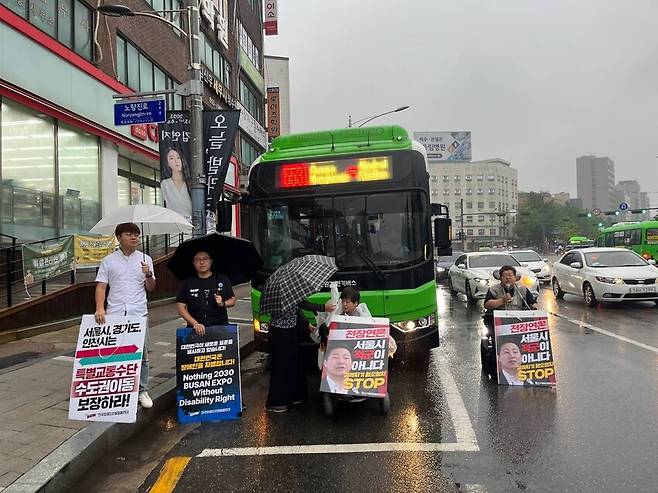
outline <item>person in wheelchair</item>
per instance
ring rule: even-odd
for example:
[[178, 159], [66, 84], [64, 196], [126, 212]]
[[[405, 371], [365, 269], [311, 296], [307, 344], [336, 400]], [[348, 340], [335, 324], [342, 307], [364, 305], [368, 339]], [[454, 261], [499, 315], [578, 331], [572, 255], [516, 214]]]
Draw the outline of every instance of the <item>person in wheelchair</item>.
[[532, 293], [525, 287], [520, 284], [514, 267], [507, 265], [501, 267], [497, 273], [500, 283], [490, 287], [485, 297], [484, 306], [486, 310], [483, 316], [484, 321], [488, 333], [481, 339], [481, 361], [483, 371], [493, 379], [498, 377], [496, 365], [496, 354], [493, 310], [537, 310], [536, 301]]

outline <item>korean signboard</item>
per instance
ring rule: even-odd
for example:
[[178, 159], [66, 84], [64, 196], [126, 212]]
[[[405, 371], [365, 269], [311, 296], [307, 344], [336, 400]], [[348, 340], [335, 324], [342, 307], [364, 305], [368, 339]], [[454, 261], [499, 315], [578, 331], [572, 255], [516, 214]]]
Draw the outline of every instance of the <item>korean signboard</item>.
[[280, 98], [279, 87], [267, 87], [267, 119], [268, 117], [267, 130], [269, 141], [280, 135]]
[[74, 235], [74, 250], [76, 266], [83, 267], [98, 266], [105, 256], [113, 252], [116, 240], [115, 236], [103, 236], [99, 237], [95, 236]]
[[441, 161], [471, 161], [471, 132], [467, 131], [461, 131], [457, 132], [414, 132], [414, 139], [420, 143], [425, 147], [428, 158]]
[[102, 324], [96, 323], [94, 315], [83, 315], [80, 327], [75, 356], [69, 406], [69, 419], [92, 421], [134, 423], [136, 418], [142, 355], [144, 350], [144, 341], [146, 326], [146, 317], [106, 316], [106, 322]]
[[383, 398], [387, 393], [388, 372], [389, 320], [384, 318], [363, 318], [338, 315], [332, 317], [329, 326], [329, 334], [323, 362], [320, 391], [339, 394], [354, 395]]
[[504, 311], [496, 310], [494, 314], [498, 383], [502, 385], [541, 386], [556, 385], [556, 375], [548, 321], [546, 312], [541, 310], [529, 311]]
[[277, 0], [265, 0], [265, 14], [263, 24], [265, 31], [265, 35], [278, 35], [278, 21], [277, 4]]
[[203, 119], [205, 150], [204, 156], [206, 176], [206, 210], [214, 210], [217, 203], [222, 193], [228, 170], [233, 149], [241, 111], [235, 110], [204, 110]]
[[206, 327], [205, 336], [198, 336], [192, 328], [181, 328], [176, 331], [177, 349], [176, 359], [177, 375], [177, 389], [176, 394], [179, 423], [186, 423], [204, 421], [234, 419], [240, 417], [242, 412], [239, 346], [239, 329], [237, 325]]
[[24, 282], [26, 286], [51, 278], [75, 269], [74, 246], [73, 236], [70, 236], [60, 241], [49, 242], [45, 244], [24, 244], [22, 247], [22, 258], [24, 278]]

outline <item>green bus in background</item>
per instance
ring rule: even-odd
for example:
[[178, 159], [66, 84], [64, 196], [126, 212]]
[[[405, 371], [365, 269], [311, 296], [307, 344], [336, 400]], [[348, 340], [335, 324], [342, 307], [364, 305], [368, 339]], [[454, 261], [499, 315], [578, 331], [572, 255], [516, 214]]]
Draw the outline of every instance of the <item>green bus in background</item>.
[[[325, 131], [277, 137], [271, 144], [269, 150], [255, 161], [249, 172], [248, 196], [251, 239], [263, 257], [264, 265], [252, 283], [252, 301], [256, 349], [267, 352], [268, 316], [258, 313], [261, 289], [269, 275], [291, 259], [309, 254], [319, 254], [335, 257], [339, 270], [332, 279], [341, 287], [353, 285], [358, 287], [373, 316], [390, 318], [391, 334], [397, 342], [400, 355], [425, 351], [439, 344], [438, 322], [432, 230], [432, 215], [442, 215], [434, 220], [434, 240], [441, 256], [450, 252], [450, 223], [445, 206], [431, 207], [426, 153], [423, 145], [411, 140], [406, 130], [397, 126], [378, 126]], [[310, 297], [313, 302], [323, 303], [330, 297], [328, 284], [322, 292]]]
[[596, 246], [622, 247], [630, 249], [647, 259], [651, 259], [658, 260], [658, 221], [647, 221], [627, 223], [619, 223], [602, 230], [597, 238], [596, 242]]

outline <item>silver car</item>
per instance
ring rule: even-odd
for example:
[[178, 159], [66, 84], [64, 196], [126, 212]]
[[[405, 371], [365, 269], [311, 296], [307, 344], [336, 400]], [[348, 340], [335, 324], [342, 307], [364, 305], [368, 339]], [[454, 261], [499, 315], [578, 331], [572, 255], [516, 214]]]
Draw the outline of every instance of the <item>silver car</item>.
[[537, 278], [531, 270], [523, 266], [512, 256], [505, 252], [479, 252], [477, 253], [467, 253], [460, 256], [450, 268], [448, 276], [448, 285], [450, 293], [454, 295], [461, 293], [465, 295], [468, 302], [474, 304], [480, 299], [484, 299], [490, 285], [499, 282], [494, 280], [493, 273], [505, 265], [513, 266], [521, 278], [520, 283], [530, 290], [534, 297], [538, 297], [539, 283]]

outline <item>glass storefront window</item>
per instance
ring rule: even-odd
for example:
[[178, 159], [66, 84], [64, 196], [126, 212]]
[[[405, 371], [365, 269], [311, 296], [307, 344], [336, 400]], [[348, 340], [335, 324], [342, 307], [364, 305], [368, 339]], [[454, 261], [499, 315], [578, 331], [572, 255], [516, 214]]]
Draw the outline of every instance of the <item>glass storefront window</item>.
[[117, 185], [118, 193], [118, 207], [126, 206], [131, 204], [130, 197], [130, 182], [129, 178], [122, 176], [118, 176], [118, 187]]
[[1, 147], [2, 177], [3, 183], [16, 187], [42, 191], [51, 193], [55, 192], [55, 170], [54, 121], [49, 118], [9, 101], [5, 97], [1, 105], [2, 119]]

